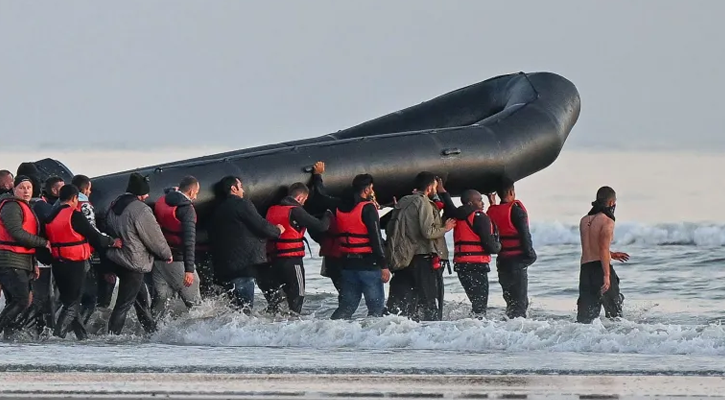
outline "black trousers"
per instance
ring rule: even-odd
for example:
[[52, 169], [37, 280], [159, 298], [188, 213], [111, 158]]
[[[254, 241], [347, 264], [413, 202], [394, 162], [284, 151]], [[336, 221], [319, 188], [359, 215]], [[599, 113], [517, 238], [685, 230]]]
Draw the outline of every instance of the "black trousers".
[[503, 297], [506, 303], [506, 314], [508, 318], [512, 318], [521, 317], [526, 318], [527, 311], [529, 303], [528, 298], [528, 266], [513, 260], [497, 258], [497, 269], [499, 281], [503, 292]]
[[119, 281], [119, 285], [115, 307], [112, 312], [109, 321], [109, 333], [119, 335], [123, 329], [128, 311], [134, 306], [139, 322], [147, 333], [153, 333], [156, 328], [154, 320], [151, 314], [151, 297], [148, 289], [145, 283], [145, 273], [132, 271], [124, 267], [116, 265], [113, 270]]
[[441, 292], [442, 272], [433, 268], [433, 259], [429, 256], [416, 254], [408, 267], [394, 272], [390, 282], [388, 300], [386, 305], [387, 313], [406, 316], [417, 321], [433, 321], [442, 319], [442, 297]]
[[606, 318], [614, 318], [622, 316], [622, 312], [624, 297], [620, 291], [620, 280], [613, 267], [610, 264], [610, 289], [602, 295], [601, 288], [603, 284], [604, 274], [601, 261], [596, 261], [582, 264], [580, 270], [579, 289], [579, 297], [577, 301], [577, 322], [582, 323], [591, 323], [594, 319], [598, 319], [603, 305]]
[[323, 276], [330, 278], [339, 295], [342, 285], [342, 264], [344, 263], [344, 259], [332, 257], [325, 256], [322, 261], [324, 266], [325, 273]]
[[270, 271], [271, 275], [265, 279], [261, 279], [267, 282], [259, 285], [261, 290], [263, 285], [267, 287], [267, 292], [269, 296], [267, 299], [270, 304], [271, 311], [278, 312], [278, 307], [282, 300], [280, 295], [283, 293], [287, 300], [289, 310], [300, 315], [302, 308], [305, 295], [305, 271], [302, 257], [278, 257], [272, 261]]
[[46, 326], [54, 330], [55, 324], [55, 312], [56, 310], [55, 293], [53, 285], [53, 276], [51, 268], [40, 268], [40, 274], [39, 278], [31, 281], [32, 298], [32, 302], [28, 308], [24, 311], [18, 321], [18, 329], [27, 330], [32, 329], [36, 335], [40, 335]]
[[457, 272], [459, 280], [464, 290], [472, 305], [472, 313], [481, 317], [486, 316], [489, 293], [489, 283], [488, 274], [490, 271], [490, 267], [488, 263], [481, 264], [465, 263], [455, 264], [455, 271]]
[[81, 313], [84, 324], [88, 324], [97, 307], [106, 308], [110, 306], [114, 285], [106, 281], [105, 276], [106, 269], [98, 264], [91, 264], [85, 275], [85, 282], [83, 286], [83, 291], [81, 299]]
[[83, 292], [83, 287], [86, 282], [86, 273], [89, 268], [88, 261], [72, 262], [65, 262], [55, 261], [52, 266], [53, 274], [60, 293], [60, 297], [61, 309], [54, 330], [54, 335], [63, 338], [65, 337], [69, 329], [73, 329], [77, 339], [83, 339], [87, 338], [87, 333], [80, 307], [81, 299]]
[[16, 321], [21, 314], [28, 308], [30, 289], [30, 278], [31, 272], [29, 271], [12, 268], [0, 267], [0, 285], [4, 294], [6, 305], [0, 313], [0, 331], [4, 331], [6, 336], [10, 336], [17, 328]]

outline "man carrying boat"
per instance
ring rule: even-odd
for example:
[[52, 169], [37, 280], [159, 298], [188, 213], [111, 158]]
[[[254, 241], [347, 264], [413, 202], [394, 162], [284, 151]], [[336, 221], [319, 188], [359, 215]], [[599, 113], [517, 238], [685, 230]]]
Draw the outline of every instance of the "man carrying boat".
[[364, 294], [369, 316], [382, 316], [384, 307], [385, 294], [383, 285], [389, 281], [390, 273], [385, 264], [385, 257], [381, 235], [378, 208], [374, 200], [373, 177], [368, 174], [359, 174], [352, 180], [354, 195], [352, 201], [344, 203], [337, 209], [335, 215], [337, 238], [337, 247], [340, 254], [341, 289], [339, 299], [339, 306], [330, 319], [350, 319], [358, 307], [361, 299]]
[[471, 302], [473, 315], [478, 318], [485, 317], [489, 294], [489, 287], [488, 274], [490, 270], [489, 264], [491, 260], [491, 255], [498, 253], [501, 249], [496, 228], [483, 210], [484, 206], [483, 197], [477, 190], [465, 190], [461, 196], [462, 205], [457, 210], [456, 217], [456, 226], [454, 230], [454, 268], [458, 275], [459, 280], [467, 296]]
[[178, 187], [170, 189], [154, 203], [154, 214], [171, 249], [174, 262], [168, 264], [162, 260], [155, 260], [152, 274], [154, 293], [152, 304], [152, 314], [157, 320], [163, 318], [167, 312], [169, 303], [177, 293], [188, 309], [201, 302], [199, 275], [196, 271], [195, 264], [197, 215], [193, 202], [197, 197], [200, 190], [200, 182], [193, 176], [185, 176], [180, 182]]
[[45, 233], [51, 243], [52, 269], [60, 294], [60, 301], [62, 305], [54, 330], [54, 335], [64, 338], [71, 328], [74, 332], [77, 339], [85, 339], [88, 335], [81, 311], [80, 305], [85, 276], [90, 267], [89, 262], [91, 255], [91, 246], [96, 249], [101, 249], [113, 247], [120, 248], [122, 245], [121, 241], [102, 234], [92, 226], [82, 212], [78, 210], [79, 200], [79, 189], [72, 184], [63, 186], [59, 193], [59, 205], [55, 207], [46, 220]]
[[262, 268], [268, 268], [266, 249], [267, 240], [277, 238], [286, 230], [283, 226], [272, 224], [261, 215], [251, 201], [244, 196], [245, 192], [241, 178], [230, 175], [222, 178], [215, 186], [215, 191], [220, 202], [215, 208], [211, 217], [209, 233], [214, 274], [214, 279], [225, 286], [235, 307], [240, 309], [246, 314], [251, 313], [254, 301], [255, 279]]
[[420, 172], [414, 180], [415, 192], [400, 199], [395, 206], [386, 228], [386, 260], [389, 267], [394, 274], [391, 280], [387, 308], [389, 313], [405, 315], [415, 320], [429, 321], [441, 319], [440, 306], [440, 279], [439, 270], [442, 266], [442, 260], [448, 260], [448, 251], [444, 234], [453, 229], [456, 223], [455, 219], [449, 219], [443, 224], [438, 208], [432, 198], [437, 191], [437, 182], [435, 174], [428, 172]]
[[507, 318], [526, 317], [528, 306], [528, 277], [527, 268], [535, 262], [537, 257], [533, 247], [529, 226], [527, 212], [522, 202], [516, 199], [514, 182], [510, 180], [504, 180], [496, 192], [501, 199], [500, 204], [495, 204], [492, 195], [490, 206], [487, 213], [490, 219], [498, 227], [501, 248], [496, 260], [499, 282], [502, 288], [504, 299], [507, 305], [506, 314]]
[[[284, 232], [277, 238], [269, 239], [268, 244], [268, 256], [271, 263], [271, 278], [273, 283], [269, 289], [274, 293], [279, 294], [278, 287], [283, 290], [291, 312], [300, 315], [305, 295], [305, 273], [303, 259], [305, 252], [304, 233], [309, 230], [319, 233], [327, 231], [330, 225], [331, 212], [325, 212], [321, 219], [316, 218], [308, 213], [303, 207], [309, 195], [309, 190], [304, 183], [298, 182], [291, 185], [288, 190], [288, 195], [277, 205], [270, 207], [265, 217], [271, 224], [284, 226]], [[271, 296], [270, 301], [270, 310], [276, 312], [279, 300], [279, 296]]]

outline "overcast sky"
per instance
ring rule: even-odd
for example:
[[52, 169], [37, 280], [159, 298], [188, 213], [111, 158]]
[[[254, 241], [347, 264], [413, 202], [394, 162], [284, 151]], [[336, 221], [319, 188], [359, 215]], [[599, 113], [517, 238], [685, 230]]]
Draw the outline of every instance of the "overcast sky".
[[69, 148], [128, 145], [131, 149], [163, 145], [244, 147], [322, 135], [395, 111], [469, 84], [508, 72], [546, 70], [561, 74], [576, 84], [582, 97], [582, 114], [566, 146], [635, 149], [660, 148], [725, 149], [723, 130], [725, 35], [725, 1], [579, 1], [452, 1], [202, 1], [41, 1], [0, 0], [0, 146], [66, 144]]

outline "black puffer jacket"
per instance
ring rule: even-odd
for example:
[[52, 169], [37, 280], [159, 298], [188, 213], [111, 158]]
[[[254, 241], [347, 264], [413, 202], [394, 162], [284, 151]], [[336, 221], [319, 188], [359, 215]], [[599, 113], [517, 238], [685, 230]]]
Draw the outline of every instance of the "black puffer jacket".
[[177, 206], [175, 216], [181, 222], [182, 230], [183, 246], [179, 247], [171, 246], [173, 259], [177, 261], [184, 260], [185, 272], [194, 272], [195, 268], [196, 227], [196, 212], [191, 200], [182, 193], [175, 190], [168, 190], [165, 196], [165, 200], [166, 204], [172, 207]]
[[[5, 203], [0, 211], [0, 221], [13, 239], [23, 246], [30, 248], [44, 248], [47, 242], [45, 238], [29, 233], [22, 228], [23, 222], [23, 211], [18, 203], [25, 201], [16, 199], [12, 194], [8, 193], [0, 196], [0, 202], [6, 200], [11, 200]], [[32, 254], [21, 254], [6, 250], [0, 250], [0, 267], [20, 269], [29, 271], [33, 270], [35, 263], [35, 256]], [[40, 223], [37, 230], [40, 232]]]
[[215, 279], [224, 282], [239, 277], [254, 277], [254, 272], [251, 266], [267, 263], [266, 245], [267, 239], [278, 238], [281, 233], [279, 229], [261, 216], [251, 201], [233, 196], [229, 196], [220, 203], [214, 211], [209, 228], [209, 235]]

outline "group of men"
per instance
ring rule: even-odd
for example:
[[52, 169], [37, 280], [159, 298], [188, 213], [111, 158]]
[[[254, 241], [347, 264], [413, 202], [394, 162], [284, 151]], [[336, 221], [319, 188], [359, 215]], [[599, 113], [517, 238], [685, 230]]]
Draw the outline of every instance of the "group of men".
[[[207, 227], [213, 274], [204, 278], [224, 287], [234, 306], [250, 314], [257, 284], [266, 299], [268, 312], [278, 313], [285, 299], [290, 313], [301, 314], [305, 295], [305, 233], [318, 243], [323, 261], [321, 274], [331, 279], [340, 296], [332, 319], [351, 319], [364, 296], [369, 316], [402, 315], [421, 322], [443, 319], [443, 272], [451, 263], [472, 305], [472, 315], [482, 319], [488, 310], [490, 258], [494, 253], [508, 318], [526, 317], [528, 306], [528, 269], [536, 260], [525, 206], [516, 197], [513, 181], [502, 182], [496, 193], [487, 194], [490, 205], [485, 211], [484, 195], [473, 189], [461, 193], [461, 206], [456, 208], [441, 179], [431, 172], [421, 172], [414, 178], [412, 192], [391, 204], [392, 210], [381, 218], [375, 195], [373, 175], [357, 174], [341, 197], [329, 196], [323, 183], [324, 162], [315, 163], [311, 182], [290, 184], [286, 197], [262, 214], [246, 197], [241, 177], [227, 175], [215, 184], [216, 198]], [[88, 176], [76, 175], [69, 184], [54, 176], [45, 181], [43, 191], [32, 163], [22, 163], [16, 176], [6, 170], [0, 171], [0, 283], [7, 304], [0, 314], [0, 328], [7, 337], [27, 328], [39, 333], [48, 326], [56, 336], [64, 337], [71, 329], [80, 340], [88, 336], [86, 325], [97, 307], [109, 307], [112, 290], [118, 278], [118, 295], [108, 322], [108, 333], [121, 334], [129, 310], [134, 306], [140, 325], [148, 332], [154, 332], [158, 321], [167, 315], [170, 301], [178, 295], [188, 309], [201, 302], [200, 276], [196, 269], [197, 217], [194, 202], [202, 186], [194, 176], [184, 177], [177, 187], [169, 188], [149, 206], [149, 178], [132, 172], [126, 190], [111, 203], [100, 224], [89, 199], [93, 187]], [[577, 322], [591, 322], [604, 306], [608, 317], [620, 316], [623, 297], [618, 291], [618, 280], [609, 260], [627, 261], [628, 254], [608, 251], [613, 231], [615, 193], [610, 187], [601, 188], [588, 216], [582, 218], [582, 261]], [[445, 234], [453, 230], [453, 253], [450, 257]], [[384, 283], [390, 284], [386, 303]], [[307, 208], [325, 211], [311, 214]], [[62, 306], [57, 312], [56, 297]]]
[[[305, 233], [320, 245], [320, 254], [323, 258], [321, 274], [331, 279], [338, 292], [338, 307], [332, 314], [331, 319], [350, 319], [364, 297], [369, 317], [390, 314], [404, 315], [416, 320], [442, 320], [443, 272], [450, 260], [445, 234], [454, 230], [454, 251], [452, 261], [461, 283], [473, 305], [473, 313], [478, 317], [485, 317], [488, 300], [488, 274], [492, 254], [498, 254], [497, 267], [509, 318], [525, 317], [528, 308], [527, 269], [536, 259], [530, 234], [526, 210], [521, 202], [516, 200], [513, 182], [505, 182], [498, 191], [501, 202], [495, 205], [494, 194], [488, 195], [492, 204], [486, 214], [482, 194], [472, 189], [462, 194], [462, 207], [455, 206], [441, 179], [431, 172], [421, 172], [414, 179], [412, 192], [393, 204], [392, 211], [380, 218], [380, 207], [375, 198], [374, 177], [368, 174], [354, 176], [348, 189], [339, 197], [329, 196], [323, 183], [324, 161], [314, 164], [310, 185], [298, 181], [289, 187], [288, 194], [280, 203], [270, 207], [263, 218], [245, 197], [241, 178], [227, 177], [220, 182], [217, 193], [224, 199], [215, 209], [209, 231], [215, 280], [226, 284], [239, 307], [249, 312], [253, 306], [255, 282], [264, 295], [270, 312], [278, 312], [281, 302], [286, 298], [290, 312], [300, 314], [304, 300], [305, 286]], [[317, 218], [308, 212], [307, 208], [321, 210]], [[390, 282], [387, 302], [383, 284]]]
[[126, 191], [111, 203], [102, 228], [97, 225], [95, 211], [89, 200], [92, 189], [92, 181], [86, 175], [75, 175], [68, 184], [56, 176], [46, 179], [42, 192], [37, 170], [32, 163], [22, 163], [16, 176], [6, 170], [0, 171], [0, 262], [0, 283], [6, 304], [0, 315], [0, 327], [6, 339], [21, 331], [39, 335], [47, 326], [55, 336], [64, 337], [71, 330], [79, 340], [88, 337], [87, 325], [97, 306], [108, 307], [117, 278], [118, 290], [116, 301], [108, 321], [108, 333], [120, 334], [125, 324], [128, 311], [134, 306], [139, 321], [147, 332], [154, 331], [158, 320], [164, 316], [170, 300], [177, 292], [189, 307], [201, 301], [197, 274], [194, 267], [196, 217], [192, 202], [199, 190], [199, 182], [193, 177], [185, 177], [178, 187], [168, 191], [151, 208], [145, 203], [150, 191], [148, 179], [136, 173], [131, 174]]

